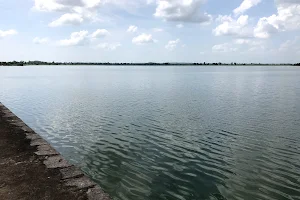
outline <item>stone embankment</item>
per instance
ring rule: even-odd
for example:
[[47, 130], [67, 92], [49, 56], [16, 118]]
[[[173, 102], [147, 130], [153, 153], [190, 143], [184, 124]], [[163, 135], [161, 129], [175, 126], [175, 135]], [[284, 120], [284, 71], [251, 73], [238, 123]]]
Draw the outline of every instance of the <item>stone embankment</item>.
[[104, 193], [102, 189], [90, 179], [84, 175], [82, 171], [75, 166], [70, 164], [47, 142], [36, 133], [14, 114], [2, 104], [0, 102], [0, 199], [11, 200], [23, 199], [24, 200], [74, 200], [78, 199], [83, 200], [110, 200], [110, 197]]

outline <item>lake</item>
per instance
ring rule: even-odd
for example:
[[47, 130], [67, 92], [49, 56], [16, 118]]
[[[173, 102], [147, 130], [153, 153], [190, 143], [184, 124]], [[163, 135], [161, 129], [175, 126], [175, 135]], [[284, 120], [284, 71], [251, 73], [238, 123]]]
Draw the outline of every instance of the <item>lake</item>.
[[246, 200], [263, 199], [267, 200], [300, 199], [300, 67], [276, 66], [270, 67], [222, 66], [57, 66], [26, 66], [22, 67], [0, 67], [0, 101], [49, 142], [68, 160], [78, 166], [116, 200], [220, 200], [227, 199]]

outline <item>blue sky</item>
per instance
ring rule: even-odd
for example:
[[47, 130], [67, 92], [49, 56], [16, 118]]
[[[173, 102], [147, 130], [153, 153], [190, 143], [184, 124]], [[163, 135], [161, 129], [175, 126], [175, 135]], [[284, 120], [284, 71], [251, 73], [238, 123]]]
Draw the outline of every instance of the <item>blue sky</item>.
[[18, 60], [71, 61], [102, 62], [205, 62], [270, 62], [275, 63], [300, 62], [300, 0], [189, 0], [21, 0], [0, 1], [0, 48], [1, 52], [0, 59], [5, 61]]

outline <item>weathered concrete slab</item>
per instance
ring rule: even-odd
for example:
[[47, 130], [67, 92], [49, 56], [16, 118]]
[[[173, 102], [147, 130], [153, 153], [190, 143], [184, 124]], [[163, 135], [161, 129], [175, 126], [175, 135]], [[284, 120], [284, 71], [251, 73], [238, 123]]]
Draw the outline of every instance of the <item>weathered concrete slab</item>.
[[37, 155], [42, 156], [60, 155], [59, 154], [54, 148], [53, 148], [48, 144], [44, 145], [41, 145], [37, 147], [38, 151], [34, 153]]
[[84, 176], [82, 177], [70, 179], [67, 179], [65, 183], [66, 183], [67, 186], [70, 186], [75, 187], [79, 189], [91, 188], [92, 187], [96, 186], [96, 184], [88, 178]]
[[24, 133], [26, 134], [26, 138], [33, 141], [36, 140], [40, 139], [43, 140], [38, 134], [34, 133], [30, 132], [32, 133]]
[[20, 122], [20, 119], [16, 117], [10, 117], [12, 118], [7, 118], [7, 120], [9, 123], [13, 125], [12, 123]]
[[30, 144], [32, 146], [49, 145], [48, 144], [44, 139], [34, 139], [36, 140], [32, 140]]
[[21, 129], [22, 130], [25, 132], [33, 132], [33, 130], [26, 125], [24, 126], [22, 126]]
[[20, 120], [13, 120], [12, 119], [11, 124], [15, 126], [20, 127], [26, 126], [27, 125], [23, 122], [18, 121]]
[[72, 166], [72, 165], [67, 162], [62, 156], [58, 155], [56, 156], [51, 156], [47, 158], [44, 162], [44, 164], [45, 164], [47, 168], [64, 168]]
[[63, 179], [68, 179], [77, 177], [84, 176], [83, 172], [76, 167], [75, 166], [71, 166], [71, 167], [60, 169], [60, 171], [62, 175], [62, 179], [65, 180]]
[[12, 113], [8, 108], [4, 107], [3, 106], [2, 111], [4, 114], [11, 113]]
[[5, 118], [10, 118], [16, 116], [14, 114], [7, 112], [9, 113], [6, 113], [2, 116]]
[[98, 186], [93, 187], [95, 188], [90, 188], [87, 193], [88, 199], [89, 200], [110, 200], [109, 194], [108, 196], [105, 192], [104, 194], [103, 190]]

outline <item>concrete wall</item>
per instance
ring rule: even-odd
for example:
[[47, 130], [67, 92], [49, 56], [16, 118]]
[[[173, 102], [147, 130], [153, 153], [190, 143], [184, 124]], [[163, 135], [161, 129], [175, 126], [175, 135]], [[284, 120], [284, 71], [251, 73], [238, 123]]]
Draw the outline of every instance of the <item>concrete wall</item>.
[[61, 183], [68, 188], [77, 189], [81, 191], [85, 191], [87, 199], [92, 200], [109, 200], [111, 199], [107, 193], [106, 195], [101, 188], [83, 173], [80, 169], [73, 165], [69, 163], [45, 140], [41, 136], [36, 133], [12, 112], [2, 104], [0, 102], [0, 111], [2, 114], [2, 118], [10, 125], [11, 129], [16, 129], [26, 137], [30, 142], [30, 146], [36, 148], [34, 154], [38, 156], [39, 161], [45, 165], [45, 169], [57, 170], [58, 174], [59, 172], [61, 176], [60, 184]]

